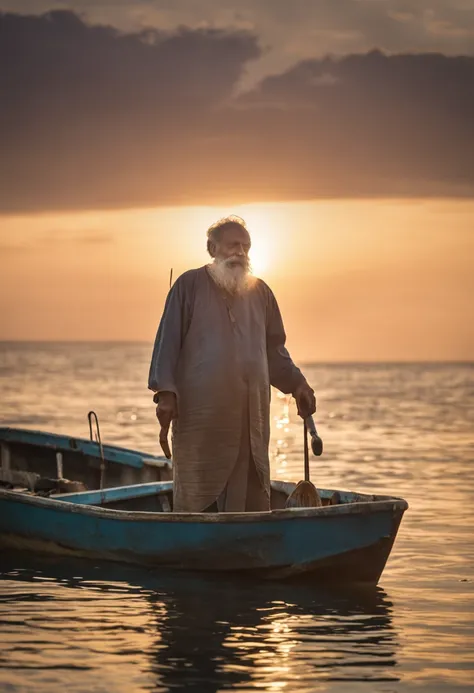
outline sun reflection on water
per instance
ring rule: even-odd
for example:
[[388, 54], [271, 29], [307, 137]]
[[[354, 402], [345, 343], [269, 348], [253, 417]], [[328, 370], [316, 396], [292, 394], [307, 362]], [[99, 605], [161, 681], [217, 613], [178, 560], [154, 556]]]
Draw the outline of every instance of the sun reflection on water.
[[272, 426], [275, 438], [271, 456], [272, 467], [275, 477], [284, 479], [288, 477], [288, 452], [293, 444], [294, 438], [293, 430], [294, 425], [290, 423], [290, 417], [291, 395], [287, 395], [277, 391], [275, 398], [275, 403], [274, 408], [276, 412], [273, 416]]

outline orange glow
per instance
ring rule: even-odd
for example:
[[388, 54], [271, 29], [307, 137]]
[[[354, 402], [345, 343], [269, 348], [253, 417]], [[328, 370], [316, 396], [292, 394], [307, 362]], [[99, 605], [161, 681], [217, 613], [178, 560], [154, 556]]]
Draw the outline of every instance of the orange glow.
[[296, 360], [468, 360], [474, 358], [474, 329], [472, 321], [472, 296], [474, 292], [474, 237], [472, 233], [473, 201], [364, 201], [343, 200], [334, 201], [247, 205], [228, 207], [186, 207], [4, 217], [0, 221], [0, 307], [2, 314], [0, 338], [12, 340], [153, 340], [168, 288], [170, 267], [175, 278], [188, 269], [208, 262], [205, 233], [208, 226], [222, 216], [235, 213], [245, 219], [252, 236], [251, 258], [256, 276], [261, 276], [274, 290], [283, 315], [290, 351]]

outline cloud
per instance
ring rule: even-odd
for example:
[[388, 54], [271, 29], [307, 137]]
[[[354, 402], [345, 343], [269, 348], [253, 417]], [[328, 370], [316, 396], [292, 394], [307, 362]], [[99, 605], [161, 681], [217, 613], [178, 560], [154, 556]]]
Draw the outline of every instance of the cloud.
[[9, 258], [13, 256], [23, 255], [25, 253], [29, 252], [32, 248], [31, 246], [19, 243], [0, 242], [0, 256], [4, 258]]
[[472, 123], [474, 119], [474, 58], [436, 54], [387, 56], [377, 51], [338, 58], [321, 58], [302, 61], [290, 69], [265, 79], [249, 92], [237, 94], [236, 89], [250, 64], [262, 55], [258, 37], [248, 31], [211, 29], [146, 30], [128, 34], [107, 26], [92, 26], [68, 10], [38, 16], [0, 15], [0, 102], [9, 106], [0, 110], [0, 210], [4, 212], [101, 208], [315, 198], [321, 196], [474, 195], [474, 167]]
[[99, 232], [95, 233], [86, 233], [80, 236], [75, 237], [71, 240], [78, 243], [88, 245], [101, 245], [113, 243], [114, 241], [113, 235], [110, 233]]
[[17, 12], [40, 13], [53, 8], [68, 8], [80, 13], [93, 23], [110, 23], [126, 31], [138, 30], [144, 26], [153, 26], [170, 30], [182, 25], [193, 27], [201, 26], [251, 28], [261, 36], [263, 44], [273, 47], [264, 57], [263, 62], [273, 70], [285, 68], [298, 59], [320, 56], [327, 52], [333, 53], [364, 52], [376, 46], [388, 52], [411, 52], [415, 51], [440, 52], [451, 54], [470, 53], [474, 50], [474, 0], [336, 0], [241, 0], [236, 4], [235, 0], [119, 0], [3, 0], [2, 7]]
[[[474, 57], [449, 57], [433, 54], [387, 56], [376, 50], [369, 54], [305, 61], [283, 74], [267, 78], [256, 89], [240, 98], [240, 117], [255, 125], [260, 119], [260, 134], [253, 144], [257, 158], [264, 155], [286, 162], [287, 184], [299, 181], [302, 190], [311, 181], [314, 193], [333, 195], [453, 194], [474, 195]], [[266, 120], [272, 123], [272, 129], [263, 126]]]
[[69, 230], [53, 230], [35, 241], [41, 248], [45, 244], [56, 246], [64, 243], [90, 246], [96, 246], [114, 243], [115, 240], [112, 234], [104, 231], [94, 231], [72, 232]]

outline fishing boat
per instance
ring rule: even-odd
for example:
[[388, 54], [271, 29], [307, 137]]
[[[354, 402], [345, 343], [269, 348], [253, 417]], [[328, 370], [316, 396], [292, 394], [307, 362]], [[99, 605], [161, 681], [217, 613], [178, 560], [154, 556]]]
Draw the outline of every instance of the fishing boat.
[[219, 573], [236, 573], [273, 580], [308, 580], [319, 582], [377, 583], [388, 559], [404, 512], [408, 506], [405, 500], [389, 496], [319, 489], [323, 506], [315, 508], [285, 508], [286, 501], [295, 487], [294, 483], [273, 481], [271, 485], [271, 510], [267, 512], [217, 513], [172, 513], [172, 480], [41, 497], [29, 491], [0, 490], [0, 546], [140, 565], [148, 567]]
[[149, 482], [170, 480], [172, 476], [171, 462], [163, 456], [156, 456], [114, 445], [102, 444], [98, 420], [95, 412], [88, 412], [90, 439], [20, 428], [0, 427], [1, 462], [0, 467], [0, 486], [22, 486], [28, 489], [53, 494], [70, 490], [96, 489]]

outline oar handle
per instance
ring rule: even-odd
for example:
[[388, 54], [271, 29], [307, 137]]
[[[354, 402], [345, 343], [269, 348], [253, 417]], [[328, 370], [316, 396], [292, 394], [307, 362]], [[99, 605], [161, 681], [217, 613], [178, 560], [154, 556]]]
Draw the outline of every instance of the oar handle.
[[[311, 445], [314, 456], [321, 456], [323, 451], [323, 443], [317, 432], [315, 424], [312, 416], [310, 416], [305, 419], [305, 431], [306, 427], [311, 436]], [[306, 433], [305, 438], [306, 440]]]
[[304, 422], [304, 475], [305, 481], [310, 481], [309, 462], [308, 439], [308, 429], [307, 424], [305, 419]]

